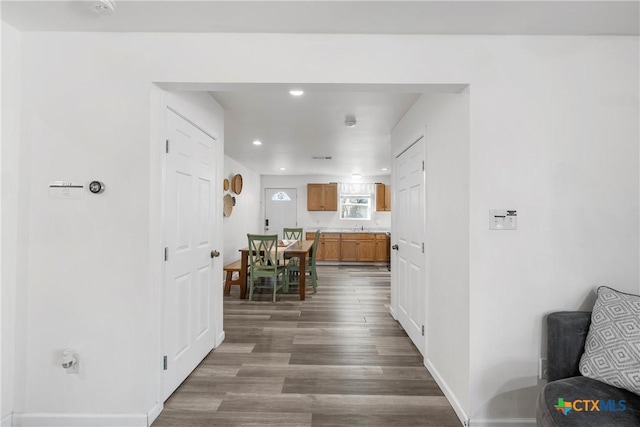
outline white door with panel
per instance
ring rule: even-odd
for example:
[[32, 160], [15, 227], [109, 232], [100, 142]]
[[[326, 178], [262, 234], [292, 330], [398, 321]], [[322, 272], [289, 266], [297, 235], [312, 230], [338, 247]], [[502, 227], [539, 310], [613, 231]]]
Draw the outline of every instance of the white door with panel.
[[180, 384], [214, 347], [215, 339], [214, 317], [212, 312], [213, 302], [213, 263], [217, 252], [213, 246], [215, 217], [214, 212], [215, 140], [186, 119], [167, 109], [167, 129], [168, 135], [166, 159], [165, 228], [164, 314], [163, 326], [165, 331], [165, 374], [163, 378], [163, 400], [167, 399]]
[[297, 225], [297, 190], [290, 188], [267, 188], [265, 191], [265, 234], [278, 234], [279, 239], [283, 239], [283, 228], [295, 228]]
[[424, 355], [425, 284], [424, 225], [424, 200], [425, 174], [423, 169], [424, 153], [424, 138], [421, 138], [398, 156], [395, 162], [396, 180], [395, 184], [396, 198], [394, 213], [397, 217], [394, 239], [397, 246], [395, 261], [396, 296], [397, 300], [396, 315], [398, 320], [421, 353]]

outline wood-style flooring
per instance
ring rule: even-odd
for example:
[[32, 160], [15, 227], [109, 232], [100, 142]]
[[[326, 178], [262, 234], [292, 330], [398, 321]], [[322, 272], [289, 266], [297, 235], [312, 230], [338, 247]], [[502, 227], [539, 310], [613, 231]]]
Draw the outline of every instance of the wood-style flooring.
[[296, 285], [285, 295], [278, 295], [278, 302], [272, 303], [268, 290], [254, 296], [255, 301], [240, 300], [237, 286], [224, 300], [224, 317], [225, 341], [209, 355], [164, 404], [164, 409], [152, 427], [254, 426], [259, 427], [357, 426], [378, 427], [403, 427], [420, 426], [457, 427], [462, 426], [445, 397], [422, 363], [422, 357], [399, 325], [389, 314], [390, 294], [390, 275], [386, 268], [321, 266], [318, 271], [319, 279], [316, 295], [308, 286], [306, 300], [300, 302]]

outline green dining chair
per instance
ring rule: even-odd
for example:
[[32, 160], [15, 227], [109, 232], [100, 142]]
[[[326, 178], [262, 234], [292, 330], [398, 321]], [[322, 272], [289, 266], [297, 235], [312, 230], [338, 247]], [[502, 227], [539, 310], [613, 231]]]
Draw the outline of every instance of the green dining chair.
[[[304, 273], [309, 275], [311, 279], [314, 293], [316, 293], [317, 289], [317, 278], [316, 259], [318, 251], [319, 240], [320, 236], [320, 232], [315, 232], [314, 242], [312, 248], [312, 253], [311, 257], [305, 259], [305, 264]], [[298, 264], [289, 263], [287, 267], [290, 277], [295, 274], [298, 274], [299, 270]]]
[[303, 228], [284, 228], [283, 231], [283, 240], [293, 240], [302, 241], [303, 239]]
[[319, 240], [320, 236], [320, 232], [318, 230], [315, 234], [312, 252], [310, 259], [306, 260], [305, 275], [307, 272], [311, 275], [312, 281], [312, 285], [314, 293], [316, 293], [317, 287], [317, 278], [316, 259], [318, 251]]
[[[283, 228], [283, 240], [292, 240], [303, 241], [303, 228]], [[298, 258], [290, 258], [285, 255], [285, 256], [289, 263], [293, 266], [298, 264]]]
[[285, 263], [279, 264], [277, 255], [278, 247], [278, 235], [263, 235], [247, 234], [249, 251], [249, 301], [252, 301], [254, 289], [265, 288], [273, 288], [273, 302], [276, 302], [276, 292], [282, 289], [287, 293], [289, 285], [287, 271]]

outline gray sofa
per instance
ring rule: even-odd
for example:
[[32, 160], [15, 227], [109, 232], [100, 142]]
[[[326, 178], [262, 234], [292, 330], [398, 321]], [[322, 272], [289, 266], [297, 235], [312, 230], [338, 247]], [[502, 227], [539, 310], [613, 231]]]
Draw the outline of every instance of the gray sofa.
[[[548, 368], [547, 372], [548, 382], [540, 394], [537, 402], [536, 415], [538, 427], [640, 427], [640, 396], [629, 391], [611, 386], [597, 380], [581, 376], [579, 369], [579, 363], [584, 350], [585, 342], [591, 321], [591, 312], [554, 312], [547, 317], [548, 341], [547, 356]], [[557, 409], [569, 402], [566, 413]]]

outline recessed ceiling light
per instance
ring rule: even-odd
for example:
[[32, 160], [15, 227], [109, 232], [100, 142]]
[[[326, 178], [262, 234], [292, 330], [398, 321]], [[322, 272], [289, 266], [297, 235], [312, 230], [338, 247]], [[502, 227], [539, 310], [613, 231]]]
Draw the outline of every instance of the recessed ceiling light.
[[389, 169], [385, 167], [386, 168], [382, 168], [382, 171], [386, 171]]
[[355, 174], [352, 174], [352, 178], [355, 179], [361, 179], [362, 177], [362, 175], [357, 173], [353, 173]]
[[284, 171], [286, 169], [284, 167], [280, 167], [279, 169], [280, 171]]
[[262, 142], [259, 140], [255, 140], [254, 139], [253, 144], [257, 146], [262, 145]]
[[295, 97], [302, 96], [304, 93], [304, 91], [299, 89], [294, 89], [296, 90], [290, 90], [289, 93], [293, 96], [297, 96]]

